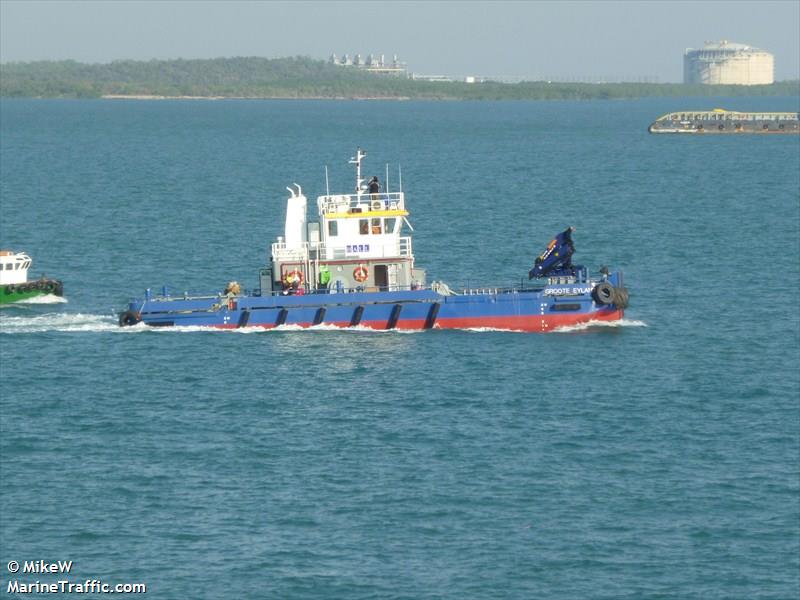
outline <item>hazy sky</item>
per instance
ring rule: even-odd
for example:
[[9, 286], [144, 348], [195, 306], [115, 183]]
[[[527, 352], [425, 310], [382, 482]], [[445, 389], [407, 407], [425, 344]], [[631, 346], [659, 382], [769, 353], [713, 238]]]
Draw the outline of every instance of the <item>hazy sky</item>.
[[681, 82], [684, 48], [701, 46], [705, 41], [727, 39], [767, 50], [775, 55], [776, 80], [800, 78], [800, 0], [683, 1], [489, 2], [480, 1], [420, 2], [320, 2], [103, 0], [85, 1], [0, 0], [0, 62], [70, 58], [83, 62], [108, 62], [115, 59], [200, 58], [242, 56], [282, 57], [300, 55], [326, 59], [332, 54], [396, 55], [418, 74], [498, 76], [594, 81], [607, 80]]

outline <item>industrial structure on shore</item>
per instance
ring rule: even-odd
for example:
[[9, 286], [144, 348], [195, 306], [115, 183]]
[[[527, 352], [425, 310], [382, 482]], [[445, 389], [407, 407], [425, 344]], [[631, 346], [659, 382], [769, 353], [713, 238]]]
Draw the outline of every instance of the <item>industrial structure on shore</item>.
[[769, 85], [774, 83], [774, 58], [771, 53], [745, 45], [723, 40], [719, 42], [706, 42], [702, 49], [686, 49], [684, 56], [684, 84], [691, 84]]
[[338, 66], [354, 67], [369, 72], [404, 77], [408, 77], [407, 64], [398, 60], [398, 56], [394, 55], [391, 62], [387, 62], [384, 55], [376, 56], [371, 54], [364, 60], [361, 54], [356, 54], [353, 59], [349, 54], [344, 54], [340, 59], [336, 54], [332, 54], [329, 60], [331, 64]]
[[[684, 53], [683, 68], [683, 84], [736, 85], [770, 85], [774, 83], [774, 56], [769, 52], [743, 44], [722, 40], [718, 42], [706, 42], [701, 49], [687, 48]], [[451, 83], [449, 82], [480, 83], [487, 81], [497, 81], [517, 84], [522, 78], [517, 81], [506, 81], [501, 77], [485, 77], [467, 76], [462, 78], [445, 75], [425, 75], [411, 72], [406, 62], [401, 62], [396, 54], [388, 62], [383, 54], [378, 55], [370, 54], [365, 58], [359, 53], [354, 55], [346, 54], [339, 56], [331, 54], [329, 64], [374, 73], [421, 81]], [[547, 76], [548, 83], [555, 79]], [[637, 82], [642, 82], [640, 77]]]
[[466, 83], [475, 83], [487, 81], [486, 77], [467, 76], [460, 78], [453, 77], [446, 75], [426, 75], [414, 73], [408, 70], [407, 63], [399, 61], [398, 56], [394, 54], [391, 62], [387, 62], [383, 54], [377, 56], [370, 53], [365, 60], [360, 53], [352, 57], [347, 53], [340, 57], [333, 53], [329, 59], [329, 63], [336, 66], [353, 68], [372, 73], [395, 76], [419, 81], [447, 83], [459, 81]]

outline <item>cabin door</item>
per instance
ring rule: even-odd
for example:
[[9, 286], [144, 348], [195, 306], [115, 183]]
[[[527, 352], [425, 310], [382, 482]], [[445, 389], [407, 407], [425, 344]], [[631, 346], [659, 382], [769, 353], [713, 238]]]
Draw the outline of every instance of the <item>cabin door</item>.
[[374, 270], [374, 276], [375, 284], [380, 290], [384, 290], [388, 289], [389, 285], [388, 276], [388, 270], [387, 265], [375, 265]]

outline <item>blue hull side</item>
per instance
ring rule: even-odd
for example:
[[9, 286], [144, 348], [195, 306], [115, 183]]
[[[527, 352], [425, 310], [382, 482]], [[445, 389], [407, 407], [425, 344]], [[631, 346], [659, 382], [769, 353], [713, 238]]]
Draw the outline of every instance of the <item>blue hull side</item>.
[[343, 327], [361, 326], [376, 329], [474, 328], [481, 327], [539, 332], [593, 320], [613, 320], [622, 318], [624, 306], [598, 303], [593, 297], [591, 287], [584, 285], [564, 290], [562, 285], [535, 289], [483, 291], [464, 295], [444, 295], [428, 290], [388, 292], [320, 293], [322, 294], [184, 298], [167, 296], [132, 302], [127, 313], [151, 326], [190, 326], [224, 328], [258, 327], [267, 328], [289, 325], [308, 327], [322, 324]]

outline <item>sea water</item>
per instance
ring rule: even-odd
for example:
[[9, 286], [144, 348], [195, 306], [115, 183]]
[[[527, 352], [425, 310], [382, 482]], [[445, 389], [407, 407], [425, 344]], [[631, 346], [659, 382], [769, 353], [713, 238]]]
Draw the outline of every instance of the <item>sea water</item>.
[[[603, 102], [93, 101], [3, 100], [0, 106], [0, 247], [28, 252], [35, 261], [30, 275], [63, 279], [67, 303], [21, 305], [0, 309], [0, 578], [5, 594], [10, 581], [146, 583], [148, 598], [793, 598], [800, 584], [800, 322], [800, 139], [796, 136], [653, 136], [646, 126], [662, 113], [681, 109], [798, 110], [798, 98], [664, 99]], [[165, 285], [174, 293], [218, 292], [232, 279], [254, 289], [271, 241], [282, 232], [287, 186], [298, 182], [310, 201], [329, 190], [348, 194], [355, 186], [350, 156], [365, 148], [365, 174], [406, 193], [417, 264], [454, 289], [519, 283], [553, 234], [574, 225], [577, 263], [623, 270], [631, 300], [624, 322], [541, 335], [493, 331], [374, 332], [362, 330], [213, 331], [117, 327], [116, 316], [130, 298]], [[7, 562], [73, 560], [69, 575], [11, 574]]]

